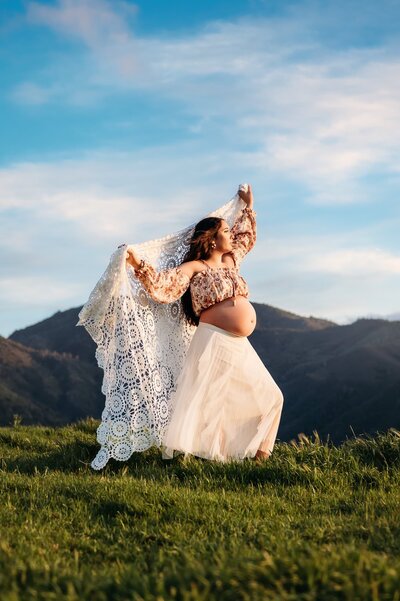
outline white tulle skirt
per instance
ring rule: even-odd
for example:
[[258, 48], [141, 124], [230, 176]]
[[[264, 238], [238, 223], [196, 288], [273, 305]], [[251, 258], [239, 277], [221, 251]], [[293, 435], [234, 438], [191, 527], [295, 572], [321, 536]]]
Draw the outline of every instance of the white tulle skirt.
[[173, 458], [174, 450], [201, 457], [221, 461], [238, 460], [256, 455], [258, 448], [271, 455], [275, 444], [284, 398], [280, 389], [263, 363], [246, 336], [238, 336], [216, 326], [200, 322], [191, 341], [186, 357], [184, 366], [177, 380], [176, 389], [171, 398], [172, 416], [163, 439], [163, 459]]

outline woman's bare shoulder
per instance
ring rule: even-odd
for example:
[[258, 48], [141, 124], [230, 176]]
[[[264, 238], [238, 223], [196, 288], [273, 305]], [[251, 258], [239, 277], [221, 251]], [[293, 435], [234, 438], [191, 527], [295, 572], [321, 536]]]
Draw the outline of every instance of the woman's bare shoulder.
[[[207, 266], [203, 262], [199, 260], [188, 261], [183, 263], [179, 266], [180, 270], [191, 278], [197, 273], [207, 270]], [[225, 253], [222, 257], [222, 263], [228, 267], [235, 267], [235, 263], [231, 253]]]
[[197, 273], [202, 270], [207, 268], [206, 267], [201, 261], [197, 260], [191, 260], [193, 261], [188, 261], [183, 263], [178, 266], [180, 270], [191, 278]]

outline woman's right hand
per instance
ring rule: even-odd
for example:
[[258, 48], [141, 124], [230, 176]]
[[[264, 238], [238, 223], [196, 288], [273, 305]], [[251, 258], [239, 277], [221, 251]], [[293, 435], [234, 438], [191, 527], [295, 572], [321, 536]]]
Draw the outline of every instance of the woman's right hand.
[[242, 200], [246, 203], [248, 207], [252, 208], [253, 206], [253, 194], [251, 186], [251, 184], [247, 184], [247, 189], [246, 191], [243, 187], [239, 187], [237, 194], [239, 195]]
[[140, 263], [140, 259], [136, 253], [136, 252], [130, 249], [127, 252], [126, 262], [136, 269], [139, 267]]

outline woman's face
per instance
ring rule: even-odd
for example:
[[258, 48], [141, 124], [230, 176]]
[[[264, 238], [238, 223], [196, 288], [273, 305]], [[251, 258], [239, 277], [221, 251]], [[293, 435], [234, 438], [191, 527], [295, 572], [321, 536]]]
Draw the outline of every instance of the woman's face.
[[217, 243], [216, 249], [223, 252], [228, 252], [232, 250], [232, 241], [230, 229], [226, 221], [222, 219], [222, 222], [217, 234], [216, 239], [216, 245]]

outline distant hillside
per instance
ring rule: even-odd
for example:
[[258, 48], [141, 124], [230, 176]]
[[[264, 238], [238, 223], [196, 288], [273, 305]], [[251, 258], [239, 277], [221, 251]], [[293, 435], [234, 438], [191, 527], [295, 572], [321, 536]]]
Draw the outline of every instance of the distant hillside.
[[78, 307], [63, 311], [59, 311], [50, 317], [33, 325], [14, 332], [8, 337], [10, 339], [36, 349], [45, 349], [60, 352], [69, 353], [89, 363], [94, 363], [95, 344], [83, 327], [74, 327], [78, 320], [78, 315], [82, 307]]
[[[263, 304], [253, 303], [257, 313], [257, 327], [249, 339], [283, 392], [285, 400], [278, 437], [282, 441], [297, 437], [298, 432], [309, 434], [316, 429], [322, 438], [329, 436], [336, 445], [354, 434], [368, 433], [373, 434], [378, 430], [385, 430], [390, 427], [400, 428], [400, 322], [377, 319], [361, 319], [349, 325], [338, 325], [333, 322], [313, 317], [304, 317]], [[65, 379], [63, 394], [74, 398], [78, 395], [81, 403], [58, 406], [57, 421], [51, 422], [52, 411], [47, 411], [46, 401], [42, 402], [43, 414], [38, 408], [33, 419], [31, 414], [13, 408], [15, 402], [8, 399], [9, 413], [22, 413], [23, 423], [68, 423], [82, 416], [78, 410], [91, 408], [91, 415], [99, 419], [104, 405], [104, 397], [100, 391], [102, 374], [95, 362], [95, 345], [84, 328], [75, 327], [81, 307], [58, 313], [49, 318], [22, 330], [15, 331], [9, 339], [34, 349], [46, 350], [58, 353], [69, 353], [69, 370], [80, 369], [82, 377], [79, 381]], [[9, 387], [24, 400], [29, 395], [29, 385], [22, 389], [10, 370]], [[65, 360], [57, 354], [58, 362], [54, 359], [53, 368], [57, 373], [66, 367]], [[40, 372], [45, 380], [49, 378], [49, 373]], [[44, 383], [41, 390], [47, 389]]]
[[292, 332], [287, 327], [271, 327], [268, 332], [258, 329], [253, 333], [251, 341], [267, 367], [284, 392], [285, 402], [279, 433], [280, 440], [286, 440], [300, 432], [311, 433], [315, 428], [322, 437], [329, 437], [336, 443], [352, 436], [352, 428], [357, 435], [364, 432], [371, 433], [400, 425], [400, 322], [389, 322], [384, 320], [362, 319], [349, 325], [330, 327], [324, 329]]
[[92, 362], [87, 363], [69, 354], [31, 348], [11, 340], [0, 337], [0, 425], [11, 425], [14, 413], [20, 415], [24, 424], [61, 425], [89, 416], [99, 415], [104, 405], [104, 398], [99, 391], [102, 379], [102, 371]]
[[[8, 338], [33, 348], [51, 350], [70, 353], [86, 361], [92, 362], [94, 358], [95, 344], [83, 327], [74, 327], [78, 320], [78, 315], [83, 306], [63, 311], [59, 311], [49, 318], [23, 329], [14, 331]], [[257, 330], [262, 332], [272, 329], [281, 328], [287, 331], [314, 331], [338, 325], [333, 322], [312, 317], [307, 318], [263, 304], [251, 303], [256, 307], [257, 317]]]

